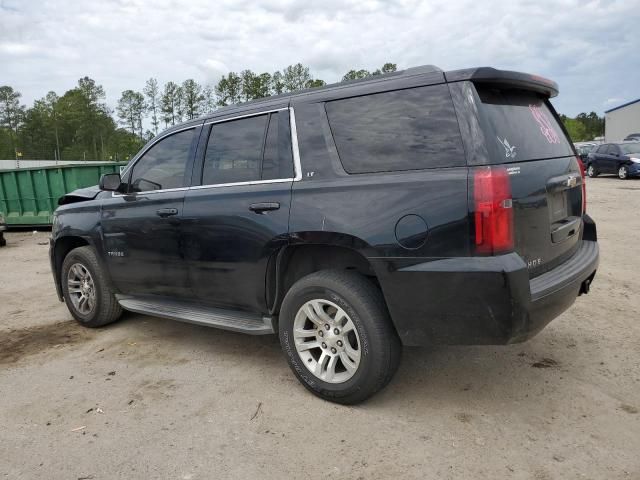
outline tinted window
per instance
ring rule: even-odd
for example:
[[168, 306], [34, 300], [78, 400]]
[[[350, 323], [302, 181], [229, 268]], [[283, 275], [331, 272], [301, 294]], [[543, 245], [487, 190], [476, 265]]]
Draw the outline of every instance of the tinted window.
[[252, 117], [213, 125], [208, 142], [204, 166], [202, 181], [204, 185], [242, 182], [259, 180], [265, 133], [269, 116], [265, 115]]
[[608, 153], [610, 155], [618, 155], [620, 154], [620, 150], [618, 146], [614, 144], [611, 144], [609, 148]]
[[621, 149], [624, 154], [633, 154], [640, 153], [640, 142], [635, 142], [637, 143], [619, 145]]
[[476, 86], [481, 101], [478, 110], [488, 149], [493, 162], [498, 163], [514, 162], [574, 155], [571, 146], [548, 103], [544, 99], [533, 92]]
[[450, 95], [446, 85], [431, 86], [383, 93], [329, 102], [325, 106], [339, 156], [346, 171], [350, 173], [361, 173], [419, 169], [465, 165], [465, 158], [458, 126]]
[[605, 154], [607, 150], [608, 146], [609, 145], [600, 145], [597, 150], [597, 153], [601, 154]]
[[289, 117], [289, 111], [283, 111], [271, 114], [267, 133], [262, 170], [262, 180], [293, 178], [294, 174]]
[[194, 129], [190, 129], [169, 136], [159, 141], [153, 146], [136, 162], [132, 172], [129, 191], [135, 192], [185, 187], [187, 185], [185, 178], [185, 170], [189, 155], [193, 137]]

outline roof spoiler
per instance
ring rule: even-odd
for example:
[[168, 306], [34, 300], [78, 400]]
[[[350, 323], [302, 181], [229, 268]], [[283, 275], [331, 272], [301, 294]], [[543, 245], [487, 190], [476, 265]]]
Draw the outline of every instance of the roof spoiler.
[[445, 72], [445, 76], [448, 82], [467, 81], [471, 81], [475, 83], [484, 83], [500, 85], [534, 91], [541, 93], [549, 97], [554, 97], [558, 95], [558, 85], [553, 81], [540, 76], [512, 71], [500, 70], [489, 67], [479, 67]]

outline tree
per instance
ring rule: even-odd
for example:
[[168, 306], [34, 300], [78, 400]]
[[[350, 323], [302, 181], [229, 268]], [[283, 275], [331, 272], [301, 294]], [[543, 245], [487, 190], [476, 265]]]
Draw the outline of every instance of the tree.
[[154, 134], [158, 134], [159, 126], [160, 100], [159, 95], [160, 95], [158, 83], [155, 78], [149, 78], [146, 83], [143, 92], [147, 98], [147, 102], [146, 104], [147, 110], [151, 115], [151, 123]]
[[583, 123], [582, 123], [576, 119], [570, 118], [563, 116], [562, 120], [567, 131], [572, 141], [575, 142], [583, 141], [587, 140], [587, 130]]
[[371, 75], [371, 73], [367, 70], [362, 69], [360, 70], [351, 70], [344, 75], [342, 79], [342, 81], [346, 81], [360, 79], [365, 78]]
[[271, 89], [274, 95], [278, 95], [284, 93], [285, 89], [284, 77], [281, 71], [276, 71], [271, 77]]
[[308, 67], [304, 67], [301, 63], [299, 63], [286, 67], [283, 71], [283, 77], [284, 91], [289, 92], [303, 89], [308, 81], [312, 80]]
[[218, 98], [218, 106], [224, 106], [239, 103], [242, 98], [242, 80], [241, 76], [234, 72], [230, 72], [227, 76], [223, 76], [215, 87], [215, 92]]
[[161, 105], [162, 119], [165, 123], [165, 126], [174, 125], [182, 119], [181, 108], [181, 97], [182, 95], [181, 88], [175, 83], [171, 81], [165, 85], [161, 100]]
[[9, 86], [0, 86], [0, 125], [10, 129], [17, 135], [19, 124], [24, 115], [25, 107], [20, 104], [21, 93], [13, 90], [13, 88]]
[[203, 113], [210, 113], [216, 110], [216, 97], [214, 88], [210, 85], [206, 85], [203, 89], [203, 98], [204, 96], [203, 105]]
[[242, 96], [245, 101], [270, 96], [271, 86], [271, 75], [268, 73], [255, 74], [250, 70], [245, 70], [240, 73], [242, 80]]
[[182, 85], [182, 103], [184, 114], [187, 119], [192, 119], [197, 117], [201, 112], [204, 99], [204, 96], [202, 92], [202, 86], [200, 85], [192, 79], [186, 79]]
[[121, 122], [129, 127], [132, 134], [136, 136], [137, 132], [141, 138], [143, 137], [142, 124], [142, 119], [145, 109], [144, 97], [141, 93], [130, 90], [125, 90], [122, 94], [116, 109], [118, 116], [121, 120]]
[[326, 81], [319, 79], [312, 79], [308, 81], [307, 81], [305, 85], [305, 88], [314, 88], [321, 87], [326, 85]]

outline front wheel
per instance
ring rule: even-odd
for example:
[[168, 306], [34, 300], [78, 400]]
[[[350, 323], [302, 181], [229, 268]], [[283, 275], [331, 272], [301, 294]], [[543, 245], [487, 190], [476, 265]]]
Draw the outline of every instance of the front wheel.
[[109, 282], [99, 263], [94, 251], [89, 245], [73, 249], [65, 258], [62, 265], [61, 274], [62, 289], [65, 302], [72, 316], [81, 324], [86, 327], [95, 328], [114, 322], [121, 316], [122, 310], [109, 286]]
[[628, 167], [624, 165], [623, 165], [619, 167], [618, 172], [618, 177], [623, 180], [627, 179], [628, 177]]
[[279, 334], [282, 347], [291, 369], [302, 384], [314, 394], [326, 400], [344, 404], [355, 404], [367, 399], [385, 386], [392, 378], [398, 367], [401, 354], [401, 344], [392, 324], [380, 290], [365, 277], [353, 272], [325, 270], [311, 274], [295, 283], [284, 298], [279, 319]]
[[589, 164], [587, 170], [587, 175], [591, 178], [595, 178], [598, 174], [598, 173], [593, 165], [594, 164]]

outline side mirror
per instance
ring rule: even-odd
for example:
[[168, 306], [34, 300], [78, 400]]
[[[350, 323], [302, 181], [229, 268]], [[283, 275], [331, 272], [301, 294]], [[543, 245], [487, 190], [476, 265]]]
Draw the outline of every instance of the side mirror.
[[116, 173], [110, 173], [108, 174], [104, 174], [100, 177], [99, 185], [100, 190], [109, 191], [120, 191], [121, 186], [122, 184], [120, 174]]

